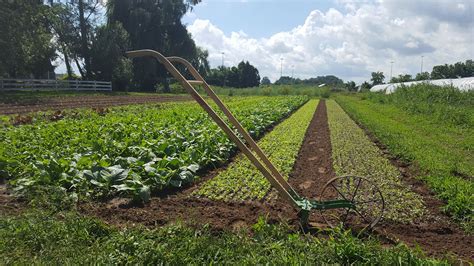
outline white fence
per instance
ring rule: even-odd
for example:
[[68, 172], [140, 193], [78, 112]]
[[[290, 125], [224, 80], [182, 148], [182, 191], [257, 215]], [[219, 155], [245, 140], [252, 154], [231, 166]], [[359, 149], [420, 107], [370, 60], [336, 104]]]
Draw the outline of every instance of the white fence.
[[33, 79], [0, 79], [0, 91], [62, 91], [66, 90], [83, 91], [112, 91], [112, 87], [111, 82], [99, 81], [66, 80]]

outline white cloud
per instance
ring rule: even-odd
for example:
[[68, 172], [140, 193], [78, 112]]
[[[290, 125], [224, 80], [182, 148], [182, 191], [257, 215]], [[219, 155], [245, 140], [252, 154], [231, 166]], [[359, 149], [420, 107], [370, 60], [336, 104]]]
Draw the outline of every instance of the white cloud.
[[424, 70], [430, 70], [433, 65], [448, 63], [474, 58], [474, 23], [473, 18], [474, 6], [470, 0], [452, 2], [439, 0], [433, 6], [425, 1], [394, 1], [390, 0], [358, 2], [338, 0], [341, 10], [332, 8], [325, 12], [315, 10], [310, 13], [303, 24], [296, 27], [289, 31], [277, 33], [267, 38], [255, 39], [241, 31], [226, 34], [209, 20], [196, 19], [188, 28], [197, 44], [209, 51], [211, 66], [221, 65], [222, 52], [224, 52], [226, 66], [237, 64], [240, 60], [247, 60], [259, 69], [262, 77], [267, 76], [274, 80], [280, 76], [280, 58], [283, 58], [283, 75], [291, 75], [291, 65], [295, 66], [295, 77], [306, 78], [321, 75], [333, 74], [347, 80], [363, 81], [369, 79], [371, 71], [383, 71], [388, 77], [390, 73], [390, 61], [394, 60], [393, 75], [404, 73], [416, 74], [420, 67], [420, 57], [424, 54]]

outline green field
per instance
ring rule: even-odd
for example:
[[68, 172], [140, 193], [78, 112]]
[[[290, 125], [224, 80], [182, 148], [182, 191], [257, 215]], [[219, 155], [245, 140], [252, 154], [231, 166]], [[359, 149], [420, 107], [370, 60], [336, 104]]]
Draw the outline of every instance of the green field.
[[[429, 105], [425, 103], [426, 112], [411, 111], [403, 106], [392, 102], [390, 99], [397, 96], [368, 95], [346, 96], [337, 96], [337, 101], [351, 117], [362, 124], [390, 149], [391, 153], [403, 160], [413, 163], [413, 167], [418, 168], [419, 177], [427, 182], [430, 187], [436, 192], [439, 197], [447, 202], [445, 210], [465, 225], [467, 229], [472, 230], [474, 213], [474, 183], [472, 178], [474, 174], [474, 132], [471, 124], [474, 105], [464, 104], [468, 101], [472, 101], [472, 93], [466, 93], [462, 96], [457, 96], [463, 100], [458, 104], [446, 102], [446, 109], [456, 110], [459, 115], [451, 114], [451, 119], [444, 119], [441, 113], [429, 111], [438, 107], [441, 103]], [[454, 97], [443, 97], [438, 90], [436, 95], [432, 95], [433, 101], [437, 99], [453, 99]], [[406, 106], [411, 105], [416, 106], [416, 101], [422, 99], [412, 96], [412, 103], [406, 102]], [[466, 121], [459, 124], [454, 121]], [[424, 89], [419, 93], [423, 95]], [[470, 119], [461, 118], [466, 116]]]
[[[343, 264], [424, 265], [453, 263], [457, 255], [446, 253], [438, 260], [424, 256], [422, 250], [430, 247], [409, 248], [402, 243], [388, 246], [373, 236], [361, 239], [342, 229], [322, 229], [318, 235], [306, 234], [280, 221], [267, 221], [264, 213], [256, 225], [240, 228], [216, 229], [209, 225], [189, 226], [185, 220], [176, 219], [166, 225], [151, 228], [145, 223], [122, 228], [106, 224], [98, 218], [89, 217], [76, 208], [85, 201], [94, 203], [126, 198], [146, 204], [137, 206], [147, 212], [154, 212], [145, 202], [158, 200], [156, 196], [170, 188], [176, 189], [178, 195], [183, 188], [197, 186], [187, 197], [227, 203], [252, 202], [259, 204], [273, 204], [264, 200], [272, 187], [242, 154], [237, 155], [225, 169], [221, 169], [237, 152], [236, 147], [194, 102], [181, 102], [112, 107], [104, 114], [86, 108], [64, 111], [64, 117], [58, 121], [42, 120], [43, 113], [29, 114], [36, 119], [25, 125], [12, 125], [7, 115], [0, 129], [0, 173], [9, 190], [26, 202], [18, 213], [8, 207], [0, 216], [0, 252], [5, 255], [0, 258], [0, 264], [65, 263], [133, 264], [137, 263], [202, 264]], [[376, 183], [384, 195], [386, 206], [384, 222], [407, 225], [427, 214], [426, 206], [420, 196], [401, 181], [401, 174], [355, 122], [361, 123], [385, 145], [391, 153], [416, 168], [418, 175], [447, 204], [443, 207], [468, 233], [472, 227], [473, 163], [472, 159], [473, 135], [469, 120], [462, 117], [471, 110], [465, 99], [459, 100], [449, 108], [461, 114], [447, 118], [429, 110], [443, 104], [426, 105], [422, 111], [413, 109], [421, 99], [413, 96], [370, 94], [335, 94], [326, 102], [331, 141], [333, 165], [337, 175], [362, 175]], [[258, 143], [287, 179], [290, 174], [319, 100], [303, 96], [234, 96], [223, 97], [224, 101], [253, 137], [261, 138]], [[218, 174], [203, 182], [195, 182], [216, 168]], [[238, 219], [237, 216], [218, 219]], [[437, 94], [432, 98], [445, 97]], [[190, 206], [189, 213], [196, 211]]]

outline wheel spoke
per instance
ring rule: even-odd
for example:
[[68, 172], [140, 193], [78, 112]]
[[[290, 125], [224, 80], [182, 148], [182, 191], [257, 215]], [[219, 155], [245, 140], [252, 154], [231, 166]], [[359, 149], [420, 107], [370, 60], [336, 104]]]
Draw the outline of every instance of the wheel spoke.
[[[375, 184], [366, 178], [355, 176], [346, 176], [334, 179], [325, 186], [321, 194], [321, 199], [326, 199], [330, 198], [348, 201], [355, 205], [355, 209], [349, 208], [344, 208], [321, 210], [322, 216], [331, 227], [334, 227], [341, 223], [345, 226], [351, 228], [358, 228], [363, 225], [364, 229], [371, 228], [381, 219], [384, 208], [384, 200], [382, 194]], [[351, 213], [353, 209], [355, 213]]]
[[358, 183], [356, 189], [353, 195], [352, 196], [351, 202], [353, 202], [359, 188], [360, 184], [362, 180], [362, 179], [359, 178], [358, 180], [360, 181]]
[[371, 223], [368, 221], [367, 220], [357, 209], [354, 209], [355, 212], [363, 219], [365, 219], [363, 220], [367, 223]]
[[331, 185], [338, 193], [340, 195], [345, 199], [343, 200], [349, 201], [339, 190], [335, 187], [333, 183], [331, 183]]

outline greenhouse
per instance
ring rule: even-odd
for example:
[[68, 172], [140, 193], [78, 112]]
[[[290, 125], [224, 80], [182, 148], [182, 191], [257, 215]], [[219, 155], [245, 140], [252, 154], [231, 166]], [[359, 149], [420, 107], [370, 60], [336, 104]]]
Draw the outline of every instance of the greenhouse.
[[468, 78], [450, 79], [442, 79], [432, 80], [416, 81], [397, 83], [380, 84], [374, 86], [369, 90], [372, 92], [378, 92], [383, 91], [387, 94], [394, 92], [398, 87], [403, 86], [409, 86], [422, 83], [426, 83], [434, 85], [443, 86], [452, 86], [462, 91], [466, 91], [474, 89], [474, 77], [466, 77]]

